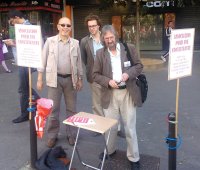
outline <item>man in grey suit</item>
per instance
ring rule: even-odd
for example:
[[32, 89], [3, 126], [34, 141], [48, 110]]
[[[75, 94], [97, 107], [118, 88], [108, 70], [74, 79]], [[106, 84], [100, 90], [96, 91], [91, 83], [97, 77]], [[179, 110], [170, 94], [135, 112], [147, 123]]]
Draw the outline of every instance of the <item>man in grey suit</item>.
[[100, 101], [101, 94], [100, 89], [101, 91], [101, 86], [95, 82], [94, 82], [92, 77], [92, 73], [94, 62], [94, 60], [96, 56], [96, 51], [101, 48], [103, 47], [100, 40], [100, 32], [101, 22], [98, 16], [96, 15], [90, 15], [85, 18], [85, 24], [88, 28], [90, 34], [83, 38], [82, 39], [80, 45], [82, 61], [86, 67], [86, 73], [87, 81], [89, 82], [91, 90], [92, 96], [92, 105], [93, 113], [100, 116], [104, 116], [102, 107]]
[[[140, 168], [139, 158], [140, 160], [139, 153], [138, 144], [136, 130], [136, 107], [142, 105], [141, 96], [139, 88], [136, 84], [136, 77], [142, 72], [143, 66], [139, 58], [133, 45], [127, 44], [131, 55], [134, 66], [131, 66], [131, 62], [127, 58], [127, 53], [123, 44], [119, 43], [117, 33], [113, 26], [109, 25], [106, 25], [102, 28], [101, 39], [105, 47], [97, 51], [93, 69], [93, 75], [94, 81], [102, 86], [102, 93], [101, 98], [102, 106], [104, 111], [105, 117], [113, 118], [118, 120], [121, 116], [124, 125], [127, 144], [127, 157], [131, 164], [131, 170]], [[111, 131], [110, 135], [110, 139], [108, 145], [108, 152], [107, 154], [111, 156], [116, 153], [115, 143], [117, 135], [117, 124]], [[99, 157], [102, 158], [102, 153]]]

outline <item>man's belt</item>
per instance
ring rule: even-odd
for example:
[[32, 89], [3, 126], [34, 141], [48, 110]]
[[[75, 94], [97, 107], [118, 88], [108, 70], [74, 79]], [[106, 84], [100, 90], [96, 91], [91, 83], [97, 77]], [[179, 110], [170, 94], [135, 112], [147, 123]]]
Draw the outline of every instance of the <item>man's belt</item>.
[[123, 86], [118, 86], [119, 88], [117, 89], [126, 89], [126, 85], [121, 85]]
[[57, 74], [58, 77], [66, 78], [71, 76], [71, 74], [67, 74], [63, 75], [61, 74]]

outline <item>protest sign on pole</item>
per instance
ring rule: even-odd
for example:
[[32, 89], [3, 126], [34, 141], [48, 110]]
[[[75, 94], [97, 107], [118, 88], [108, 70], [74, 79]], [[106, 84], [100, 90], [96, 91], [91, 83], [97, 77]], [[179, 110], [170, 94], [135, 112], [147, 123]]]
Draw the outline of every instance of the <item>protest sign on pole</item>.
[[15, 27], [16, 42], [17, 56], [17, 65], [20, 66], [35, 68], [40, 68], [42, 63], [41, 59], [42, 51], [42, 44], [41, 27], [37, 25], [28, 25], [16, 24]]
[[189, 76], [192, 74], [192, 66], [193, 56], [194, 38], [195, 30], [194, 28], [191, 28], [187, 29], [176, 29], [172, 30], [170, 40], [169, 58], [168, 73], [168, 80], [178, 79], [179, 78]]
[[35, 163], [37, 159], [37, 139], [34, 120], [36, 110], [35, 107], [35, 96], [32, 95], [32, 79], [31, 72], [32, 74], [31, 68], [41, 68], [42, 64], [42, 58], [41, 60], [42, 52], [42, 44], [41, 27], [36, 25], [30, 25], [16, 24], [15, 27], [16, 46], [17, 52], [17, 65], [23, 67], [28, 67], [29, 89], [29, 108], [27, 108], [29, 111], [30, 132], [30, 141], [31, 167], [35, 169]]
[[179, 104], [179, 96], [180, 82], [180, 78], [192, 75], [192, 64], [193, 58], [194, 38], [195, 30], [194, 28], [190, 28], [188, 29], [174, 29], [171, 31], [170, 42], [169, 56], [168, 73], [168, 80], [172, 80], [177, 79], [176, 92], [176, 108], [175, 117], [173, 121], [174, 122], [170, 121], [168, 122], [174, 124], [174, 128], [172, 129], [171, 127], [169, 134], [173, 134], [173, 139], [171, 136], [170, 140], [173, 140], [173, 150], [169, 148], [169, 169], [176, 169], [176, 149], [178, 148], [177, 143], [180, 142], [180, 138], [178, 138], [178, 124]]

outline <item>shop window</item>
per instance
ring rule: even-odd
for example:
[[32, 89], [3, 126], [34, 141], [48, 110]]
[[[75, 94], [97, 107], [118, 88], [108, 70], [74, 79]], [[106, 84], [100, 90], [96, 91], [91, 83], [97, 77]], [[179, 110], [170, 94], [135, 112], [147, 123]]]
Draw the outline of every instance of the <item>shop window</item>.
[[0, 13], [0, 33], [2, 34], [3, 38], [4, 39], [8, 38], [9, 34], [8, 36], [8, 31], [9, 29], [7, 13], [2, 13], [4, 12]]
[[33, 12], [30, 12], [29, 16], [29, 20], [31, 23], [31, 24], [35, 25], [39, 24], [39, 19], [38, 18], [39, 12], [35, 11], [31, 11]]
[[[163, 28], [163, 15], [153, 15], [147, 14], [149, 15], [141, 16], [140, 17], [140, 26], [139, 30], [140, 40], [140, 49], [143, 50], [162, 50], [162, 46]], [[132, 15], [127, 16], [126, 14], [126, 16], [122, 16], [122, 41], [135, 44], [136, 42], [136, 17]]]
[[57, 26], [58, 20], [61, 16], [61, 14], [49, 12], [44, 11], [46, 12], [41, 12], [41, 18], [40, 23], [41, 21], [42, 32], [44, 40], [49, 37], [57, 34]]

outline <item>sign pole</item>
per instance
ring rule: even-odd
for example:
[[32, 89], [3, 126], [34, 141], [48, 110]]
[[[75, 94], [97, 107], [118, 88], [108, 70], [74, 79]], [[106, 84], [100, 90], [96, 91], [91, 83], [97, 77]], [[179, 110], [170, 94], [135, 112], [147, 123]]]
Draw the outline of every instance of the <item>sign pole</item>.
[[169, 134], [166, 142], [168, 143], [168, 170], [176, 170], [176, 161], [177, 149], [176, 151], [177, 141], [175, 136], [176, 126], [176, 114], [174, 112], [170, 112], [172, 113], [169, 113], [168, 117], [169, 123]]
[[178, 77], [177, 81], [176, 94], [176, 115], [175, 119], [176, 117], [175, 122], [175, 127], [176, 125], [175, 134], [176, 139], [178, 135], [178, 120], [179, 106], [179, 91], [180, 87], [179, 89], [180, 84], [180, 80]]
[[35, 128], [35, 124], [34, 120], [36, 109], [35, 103], [34, 99], [35, 100], [34, 96], [32, 96], [32, 80], [31, 69], [30, 67], [28, 68], [29, 74], [29, 114], [30, 130], [30, 151], [31, 163], [31, 167], [34, 168], [35, 168], [35, 164], [37, 160], [37, 137]]
[[176, 113], [170, 113], [168, 117], [169, 119], [169, 134], [167, 142], [169, 146], [168, 167], [169, 170], [176, 170], [176, 164], [177, 148], [178, 131], [178, 119], [179, 103], [179, 94], [180, 80], [178, 77], [177, 81], [176, 94]]

